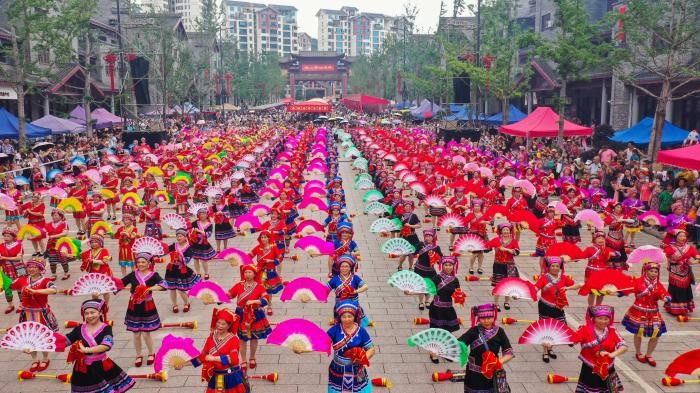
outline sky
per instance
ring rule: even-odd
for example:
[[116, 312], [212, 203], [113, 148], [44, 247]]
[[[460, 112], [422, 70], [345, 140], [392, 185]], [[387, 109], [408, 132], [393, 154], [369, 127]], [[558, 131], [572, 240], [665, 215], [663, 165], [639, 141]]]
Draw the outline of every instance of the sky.
[[[298, 19], [299, 31], [307, 33], [317, 39], [317, 21], [316, 14], [320, 8], [338, 10], [344, 6], [353, 6], [359, 9], [360, 12], [368, 12], [379, 13], [394, 16], [400, 16], [404, 11], [403, 5], [408, 1], [417, 6], [419, 11], [417, 16], [416, 23], [418, 32], [423, 33], [432, 33], [436, 30], [439, 16], [440, 6], [440, 0], [263, 0], [259, 0], [254, 2], [287, 5], [294, 5], [298, 10], [297, 15]], [[451, 14], [451, 0], [444, 0], [448, 7], [448, 14]], [[467, 3], [472, 3], [468, 0]]]

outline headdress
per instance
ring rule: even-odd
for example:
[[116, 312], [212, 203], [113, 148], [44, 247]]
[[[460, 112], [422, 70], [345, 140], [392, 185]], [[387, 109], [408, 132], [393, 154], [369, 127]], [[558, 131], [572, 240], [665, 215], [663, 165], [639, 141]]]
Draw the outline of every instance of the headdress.
[[498, 312], [498, 308], [496, 304], [489, 303], [476, 306], [471, 307], [471, 327], [475, 326], [477, 322], [481, 319], [486, 318], [492, 318], [496, 319]]
[[51, 215], [56, 214], [58, 214], [62, 221], [65, 221], [65, 213], [64, 211], [60, 209], [55, 208], [51, 211]]
[[228, 331], [235, 334], [238, 330], [239, 317], [231, 310], [227, 308], [220, 309], [214, 308], [212, 313], [212, 317], [210, 326], [211, 330], [214, 330], [219, 319], [226, 321], [229, 325]]
[[424, 241], [426, 235], [429, 235], [433, 237], [432, 244], [433, 245], [435, 245], [437, 242], [437, 233], [435, 229], [429, 228], [431, 229], [424, 229], [423, 231]]
[[16, 238], [18, 234], [18, 230], [14, 227], [5, 227], [2, 232], [3, 236], [6, 235], [10, 235], [15, 238]]
[[329, 209], [332, 210], [339, 210], [339, 212], [342, 208], [341, 204], [337, 202], [332, 202], [331, 204], [330, 202]]
[[104, 237], [101, 235], [97, 233], [96, 233], [92, 235], [89, 240], [90, 243], [95, 242], [97, 242], [101, 248], [102, 247], [104, 246]]
[[261, 230], [257, 238], [258, 242], [260, 242], [263, 235], [267, 236], [268, 239], [271, 243], [272, 239], [272, 235], [270, 231], [268, 230]]
[[35, 267], [43, 274], [46, 268], [46, 262], [42, 257], [38, 256], [33, 256], [29, 261], [25, 262], [25, 264], [27, 268], [33, 266]]
[[336, 232], [339, 236], [343, 233], [348, 233], [353, 234], [354, 232], [353, 227], [351, 223], [346, 221], [341, 221], [337, 226]]
[[246, 280], [244, 276], [246, 271], [251, 271], [254, 273], [255, 277], [255, 281], [258, 281], [258, 270], [256, 266], [252, 264], [248, 264], [246, 265], [241, 265], [240, 268], [240, 273], [241, 281], [242, 281]]
[[605, 238], [606, 236], [605, 232], [598, 230], [597, 230], [593, 232], [592, 237], [593, 242], [596, 238], [601, 237]]
[[356, 264], [356, 261], [354, 257], [350, 254], [343, 254], [336, 259], [336, 262], [339, 268], [342, 263], [349, 263], [350, 265], [351, 271], [353, 270]]
[[182, 235], [186, 237], [188, 236], [188, 230], [185, 228], [177, 228], [175, 231], [176, 235]]
[[356, 322], [358, 322], [359, 306], [357, 302], [350, 300], [345, 300], [337, 303], [335, 309], [335, 313], [336, 323], [340, 323], [340, 319], [343, 314], [348, 312], [352, 314]]
[[587, 323], [592, 325], [594, 317], [600, 317], [605, 316], [609, 317], [609, 321], [608, 326], [611, 326], [614, 322], [614, 307], [607, 305], [596, 305], [588, 307], [587, 318]]
[[458, 257], [454, 256], [442, 256], [440, 260], [439, 265], [441, 272], [443, 269], [443, 265], [448, 263], [453, 264], [454, 268], [453, 269], [452, 275], [454, 276], [458, 273], [457, 272], [459, 265], [459, 261]]
[[106, 319], [107, 308], [104, 300], [98, 299], [90, 299], [83, 302], [81, 306], [81, 317], [85, 320], [84, 314], [86, 310], [90, 308], [95, 309], [103, 314], [101, 321], [107, 320]]
[[506, 223], [502, 223], [498, 224], [497, 229], [497, 233], [500, 234], [502, 233], [503, 229], [507, 228], [510, 229], [511, 233], [512, 233], [513, 228], [513, 224], [509, 222], [504, 222]]
[[404, 200], [403, 203], [404, 206], [409, 205], [412, 207], [414, 207], [415, 204], [414, 203], [412, 200]]

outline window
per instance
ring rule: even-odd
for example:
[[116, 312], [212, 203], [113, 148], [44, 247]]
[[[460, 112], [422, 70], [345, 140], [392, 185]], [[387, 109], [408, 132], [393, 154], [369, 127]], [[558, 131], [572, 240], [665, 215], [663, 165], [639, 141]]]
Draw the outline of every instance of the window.
[[544, 31], [549, 30], [553, 28], [553, 20], [550, 13], [541, 16], [541, 26], [540, 31]]
[[48, 64], [50, 60], [50, 52], [47, 50], [43, 51], [42, 51], [37, 54], [37, 59], [39, 63], [44, 64]]

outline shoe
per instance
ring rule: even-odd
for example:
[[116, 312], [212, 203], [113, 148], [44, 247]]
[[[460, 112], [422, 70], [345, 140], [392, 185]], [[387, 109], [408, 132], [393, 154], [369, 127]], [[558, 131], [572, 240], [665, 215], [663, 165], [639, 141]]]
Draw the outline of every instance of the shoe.
[[482, 269], [478, 269], [477, 272], [480, 276], [481, 275], [484, 273]]
[[179, 307], [176, 305], [175, 304], [172, 308], [172, 312], [176, 314], [179, 313]]
[[648, 364], [652, 367], [656, 367], [657, 366], [657, 362], [650, 356], [645, 356], [646, 359]]
[[542, 361], [546, 363], [550, 363], [550, 358], [549, 354], [546, 353], [542, 355]]
[[511, 308], [509, 303], [507, 302], [505, 302], [504, 305], [505, 310], [510, 310], [510, 308]]
[[439, 364], [439, 358], [434, 358], [430, 357], [430, 361], [431, 359], [432, 363], [437, 364]]
[[136, 367], [141, 367], [143, 363], [143, 357], [141, 356], [137, 356], [134, 365]]
[[473, 275], [474, 274], [474, 270], [470, 269], [469, 272], [470, 275]]
[[249, 366], [251, 369], [255, 369], [257, 366], [256, 360], [255, 358], [251, 358], [249, 361]]
[[637, 353], [635, 356], [636, 359], [641, 363], [647, 363], [648, 360], [647, 357], [641, 354]]
[[248, 363], [246, 362], [242, 362], [240, 365], [241, 369], [243, 374], [246, 375], [247, 370], [248, 366]]
[[557, 359], [557, 355], [552, 352], [552, 350], [548, 350], [548, 354], [550, 358], [555, 360]]
[[210, 278], [209, 274], [205, 274], [204, 276], [204, 280], [209, 280]]
[[70, 278], [72, 276], [68, 273], [67, 273], [63, 275], [61, 279], [62, 280], [66, 280]]
[[48, 359], [45, 361], [40, 361], [37, 370], [37, 372], [40, 372], [45, 370], [49, 367], [50, 363], [50, 360]]
[[37, 371], [39, 366], [39, 362], [37, 361], [31, 363], [31, 366], [29, 370], [31, 372], [35, 372]]
[[15, 306], [14, 305], [10, 305], [5, 309], [4, 313], [7, 314], [9, 314], [13, 312], [15, 310]]
[[147, 358], [147, 360], [146, 364], [150, 366], [151, 365], [154, 363], [154, 354], [149, 354]]
[[422, 302], [418, 304], [420, 305], [418, 306], [419, 310], [423, 311], [425, 308], [425, 304]]
[[186, 303], [183, 307], [183, 313], [185, 313], [189, 312], [190, 308], [190, 303]]
[[[272, 316], [273, 315], [273, 311], [269, 306], [267, 309], [267, 314], [268, 316]], [[251, 368], [255, 368], [253, 367], [252, 366], [252, 362], [251, 364]]]

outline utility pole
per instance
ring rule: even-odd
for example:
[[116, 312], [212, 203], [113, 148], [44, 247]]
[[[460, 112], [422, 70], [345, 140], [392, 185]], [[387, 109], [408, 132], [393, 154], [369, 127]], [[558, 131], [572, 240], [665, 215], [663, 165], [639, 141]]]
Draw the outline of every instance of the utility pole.
[[403, 17], [403, 64], [402, 71], [403, 73], [401, 81], [402, 81], [402, 104], [406, 102], [407, 98], [406, 85], [405, 79], [406, 69], [406, 29], [407, 19]]
[[[481, 0], [477, 0], [476, 31], [476, 38], [475, 42], [476, 46], [475, 50], [476, 54], [475, 58], [476, 66], [479, 67], [481, 66], [481, 57], [480, 53], [481, 39], [480, 35], [481, 29], [481, 20], [480, 16]], [[477, 85], [475, 90], [476, 104], [476, 110], [474, 122], [478, 121], [478, 118], [480, 110], [479, 100], [480, 96], [478, 87]]]
[[120, 80], [119, 97], [120, 116], [122, 119], [122, 131], [126, 131], [127, 126], [126, 121], [126, 117], [124, 111], [124, 107], [123, 98], [125, 82], [125, 69], [124, 56], [121, 25], [121, 13], [120, 0], [116, 0], [117, 16], [117, 27], [118, 33], [117, 37], [119, 50], [119, 64], [118, 68]]
[[226, 101], [226, 83], [224, 77], [223, 53], [222, 40], [222, 26], [219, 26], [218, 32], [219, 34], [219, 64], [221, 79], [222, 80], [220, 101], [221, 107], [221, 116], [223, 121], [225, 114], [224, 108], [224, 104]]

